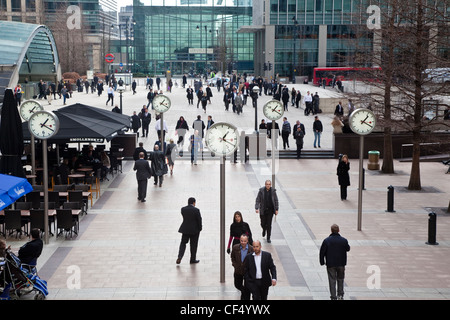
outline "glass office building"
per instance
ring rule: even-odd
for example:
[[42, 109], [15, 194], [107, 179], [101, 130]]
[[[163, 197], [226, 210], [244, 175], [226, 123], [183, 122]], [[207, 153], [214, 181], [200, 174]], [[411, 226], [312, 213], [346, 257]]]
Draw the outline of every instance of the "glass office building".
[[[252, 24], [252, 0], [151, 0], [143, 1], [135, 0], [133, 4], [134, 31], [132, 42], [127, 55], [133, 72], [145, 74], [164, 74], [169, 69], [173, 75], [188, 74], [203, 74], [207, 71], [220, 71], [235, 70], [239, 73], [253, 73], [253, 53], [254, 49], [253, 40], [253, 34], [238, 34], [239, 27]], [[122, 51], [127, 51], [122, 45]]]
[[[255, 37], [255, 52], [263, 53], [255, 56], [255, 72], [269, 77], [278, 74], [285, 77], [300, 76], [312, 76], [314, 67], [354, 66], [364, 64], [356, 58], [360, 52], [372, 52], [373, 34], [369, 29], [363, 27], [368, 15], [364, 18], [366, 8], [361, 5], [362, 1], [358, 0], [262, 0], [254, 3], [253, 10], [253, 25], [241, 28], [240, 33], [253, 33]], [[268, 66], [270, 62], [273, 70], [265, 70], [264, 65]]]

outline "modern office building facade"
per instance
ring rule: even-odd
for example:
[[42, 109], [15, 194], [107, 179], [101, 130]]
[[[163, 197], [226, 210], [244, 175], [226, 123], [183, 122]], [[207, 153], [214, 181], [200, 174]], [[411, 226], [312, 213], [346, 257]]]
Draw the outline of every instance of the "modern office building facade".
[[[131, 63], [133, 72], [147, 74], [163, 74], [169, 70], [174, 75], [194, 73], [195, 74], [203, 74], [207, 71], [226, 71], [230, 69], [235, 70], [239, 73], [253, 73], [253, 38], [253, 34], [241, 34], [237, 33], [240, 27], [252, 24], [252, 0], [147, 0], [141, 1], [135, 0], [133, 4], [134, 8], [134, 35], [132, 47], [128, 56], [128, 63]], [[122, 51], [127, 49], [122, 46]]]
[[[373, 34], [369, 29], [361, 27], [365, 18], [365, 12], [360, 0], [262, 0], [253, 3], [253, 25], [240, 28], [239, 33], [253, 33], [255, 37], [255, 51], [262, 54], [255, 54], [255, 72], [269, 77], [277, 75], [288, 77], [297, 76], [312, 76], [314, 67], [324, 67], [353, 66], [365, 64], [354, 58], [363, 50], [366, 53], [373, 50]], [[272, 70], [264, 69], [270, 65]], [[371, 63], [366, 61], [366, 65]]]

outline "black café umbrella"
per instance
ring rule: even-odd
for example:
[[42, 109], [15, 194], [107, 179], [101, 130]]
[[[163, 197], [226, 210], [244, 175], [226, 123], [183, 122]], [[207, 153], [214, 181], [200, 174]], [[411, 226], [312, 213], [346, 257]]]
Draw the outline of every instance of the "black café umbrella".
[[[91, 114], [92, 115], [81, 115], [69, 108], [64, 108], [54, 111], [54, 113], [58, 118], [60, 123], [60, 127], [57, 133], [50, 140], [51, 143], [85, 142], [96, 142], [105, 140], [109, 141], [117, 135], [130, 127], [130, 121], [128, 116], [122, 115], [120, 121], [116, 121], [109, 119], [104, 116]], [[23, 135], [24, 139], [30, 139], [30, 133], [28, 127], [28, 123], [27, 122], [23, 124]], [[102, 113], [114, 113], [104, 109]]]
[[8, 88], [5, 92], [1, 113], [0, 128], [0, 151], [2, 155], [0, 163], [0, 173], [11, 175], [19, 177], [25, 178], [25, 174], [22, 166], [21, 159], [24, 149], [22, 126], [22, 121], [18, 111], [17, 104], [12, 89]]

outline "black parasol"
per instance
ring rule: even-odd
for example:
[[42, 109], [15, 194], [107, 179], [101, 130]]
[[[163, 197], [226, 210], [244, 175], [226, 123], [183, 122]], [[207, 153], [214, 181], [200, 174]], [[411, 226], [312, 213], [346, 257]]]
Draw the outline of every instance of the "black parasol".
[[24, 150], [22, 126], [22, 121], [18, 111], [17, 104], [12, 89], [8, 88], [5, 92], [1, 113], [0, 128], [0, 151], [2, 155], [0, 163], [0, 173], [11, 175], [18, 177], [26, 178], [22, 165], [21, 160]]

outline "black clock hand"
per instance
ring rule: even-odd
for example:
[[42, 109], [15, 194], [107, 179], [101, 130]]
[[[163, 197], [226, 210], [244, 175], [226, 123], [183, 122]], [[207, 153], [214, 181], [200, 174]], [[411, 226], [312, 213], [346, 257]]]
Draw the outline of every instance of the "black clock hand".
[[54, 131], [54, 130], [46, 125], [43, 126], [52, 131]]
[[48, 121], [50, 119], [46, 119], [46, 120], [42, 125], [41, 123], [41, 128], [45, 126], [45, 125]]

